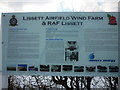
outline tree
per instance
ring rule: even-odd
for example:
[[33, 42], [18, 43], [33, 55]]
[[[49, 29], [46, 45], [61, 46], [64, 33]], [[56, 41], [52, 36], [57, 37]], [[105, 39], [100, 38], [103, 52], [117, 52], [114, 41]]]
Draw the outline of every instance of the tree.
[[112, 90], [117, 90], [118, 82], [118, 77], [105, 77], [105, 79], [108, 83], [108, 87]]
[[[83, 84], [85, 87], [86, 88], [89, 90], [90, 90], [92, 78], [94, 77], [72, 77], [62, 76], [64, 77], [60, 76], [52, 76], [52, 79], [54, 83], [59, 84], [65, 87], [66, 90], [73, 90], [75, 87], [76, 90], [80, 90], [80, 88], [83, 88]], [[81, 87], [80, 86], [81, 83]]]
[[25, 75], [21, 76], [10, 75], [8, 78], [8, 89], [11, 90], [35, 90], [36, 88], [40, 90], [43, 89], [44, 89], [44, 90], [49, 88], [51, 90], [54, 88], [56, 88], [63, 89], [63, 88], [67, 90], [73, 90], [73, 89], [78, 90], [82, 90], [86, 89], [89, 90], [92, 88], [90, 87], [97, 88], [107, 88], [111, 90], [117, 90], [118, 84], [118, 77], [88, 77], [80, 76], [82, 77], [70, 76], [42, 76], [38, 75], [26, 76]]

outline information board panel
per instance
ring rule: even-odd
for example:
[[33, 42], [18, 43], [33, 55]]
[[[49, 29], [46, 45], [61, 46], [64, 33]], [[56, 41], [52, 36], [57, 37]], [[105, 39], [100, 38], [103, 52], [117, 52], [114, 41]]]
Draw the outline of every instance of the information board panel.
[[3, 60], [3, 73], [6, 74], [15, 74], [19, 75], [23, 74], [30, 75], [34, 74], [39, 75], [66, 76], [119, 76], [119, 72], [118, 47], [118, 13], [112, 12], [67, 12], [69, 13], [63, 12], [55, 12], [49, 13], [51, 12], [47, 12], [41, 13], [43, 12], [39, 13], [3, 13], [2, 16], [2, 23], [3, 47], [2, 45], [3, 51], [2, 50]]

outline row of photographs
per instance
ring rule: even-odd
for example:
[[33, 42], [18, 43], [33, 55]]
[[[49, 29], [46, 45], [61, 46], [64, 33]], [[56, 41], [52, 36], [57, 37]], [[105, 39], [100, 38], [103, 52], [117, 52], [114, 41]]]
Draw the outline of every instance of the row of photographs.
[[16, 68], [16, 65], [9, 66], [7, 67], [7, 71], [40, 71], [51, 72], [49, 71], [54, 72], [59, 72], [66, 71], [70, 71], [73, 72], [71, 71], [78, 72], [119, 72], [119, 67], [117, 66], [109, 66], [109, 67], [98, 65], [100, 66], [80, 66], [66, 65], [40, 65], [39, 68], [33, 65], [29, 66], [26, 64], [18, 64]]

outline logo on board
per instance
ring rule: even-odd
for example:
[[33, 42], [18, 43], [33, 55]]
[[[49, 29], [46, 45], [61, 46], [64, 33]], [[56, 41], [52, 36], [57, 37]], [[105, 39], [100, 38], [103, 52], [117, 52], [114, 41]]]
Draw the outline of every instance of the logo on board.
[[94, 53], [90, 53], [92, 54], [89, 54], [89, 59], [94, 59], [95, 57]]
[[109, 23], [107, 24], [112, 25], [117, 25], [116, 17], [109, 14], [107, 14], [108, 20], [109, 18]]
[[12, 17], [9, 21], [10, 24], [8, 25], [12, 26], [13, 26], [13, 27], [18, 25], [18, 22], [15, 16], [16, 15], [12, 15]]

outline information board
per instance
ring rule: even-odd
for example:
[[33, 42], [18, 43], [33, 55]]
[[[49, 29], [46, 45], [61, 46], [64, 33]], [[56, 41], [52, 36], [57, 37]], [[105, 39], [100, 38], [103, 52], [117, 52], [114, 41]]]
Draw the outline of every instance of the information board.
[[118, 48], [118, 13], [112, 12], [56, 12], [39, 12], [33, 13], [3, 13], [2, 16], [2, 46], [3, 52], [2, 50], [3, 62], [3, 73], [6, 74], [12, 74], [19, 75], [23, 74], [28, 75], [39, 75], [62, 76], [117, 76], [119, 75], [119, 71]]

